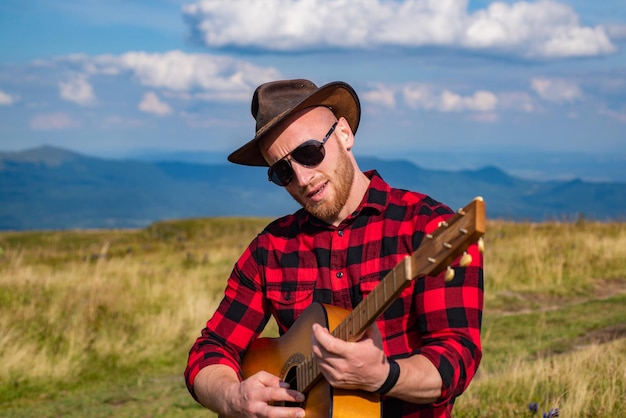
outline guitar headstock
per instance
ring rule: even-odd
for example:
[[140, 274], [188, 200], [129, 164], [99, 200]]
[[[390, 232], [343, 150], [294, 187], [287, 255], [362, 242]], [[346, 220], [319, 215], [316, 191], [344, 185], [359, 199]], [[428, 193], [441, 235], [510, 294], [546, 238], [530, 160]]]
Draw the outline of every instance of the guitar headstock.
[[[485, 203], [481, 197], [477, 197], [445, 222], [441, 222], [438, 228], [431, 234], [426, 235], [424, 240], [418, 249], [411, 257], [411, 278], [436, 275], [449, 266], [452, 261], [462, 254], [464, 254], [460, 261], [461, 265], [468, 265], [471, 261], [471, 256], [465, 252], [470, 245], [479, 240], [479, 248], [482, 252], [482, 236], [485, 232]], [[451, 275], [447, 275], [446, 279], [452, 279]]]

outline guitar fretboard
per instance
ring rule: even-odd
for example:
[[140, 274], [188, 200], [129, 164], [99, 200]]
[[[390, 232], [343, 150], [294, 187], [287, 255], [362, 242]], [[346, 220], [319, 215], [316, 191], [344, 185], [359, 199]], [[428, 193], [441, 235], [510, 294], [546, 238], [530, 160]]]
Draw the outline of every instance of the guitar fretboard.
[[[445, 222], [441, 222], [439, 228], [432, 234], [425, 235], [425, 240], [411, 256], [405, 256], [383, 279], [362, 302], [357, 305], [332, 332], [333, 336], [349, 342], [357, 341], [376, 320], [396, 299], [412, 280], [429, 275], [435, 275], [444, 269], [470, 245], [481, 237], [485, 229], [485, 212], [484, 201], [479, 197]], [[321, 371], [311, 355], [296, 367], [297, 390], [306, 394], [312, 386], [322, 377]]]
[[[391, 304], [402, 291], [412, 280], [410, 272], [410, 257], [406, 256], [401, 262], [394, 267], [367, 297], [352, 311], [345, 318], [331, 333], [335, 337], [350, 342], [357, 341], [364, 333]], [[297, 382], [298, 390], [306, 393], [321, 377], [321, 371], [311, 355], [297, 367]]]

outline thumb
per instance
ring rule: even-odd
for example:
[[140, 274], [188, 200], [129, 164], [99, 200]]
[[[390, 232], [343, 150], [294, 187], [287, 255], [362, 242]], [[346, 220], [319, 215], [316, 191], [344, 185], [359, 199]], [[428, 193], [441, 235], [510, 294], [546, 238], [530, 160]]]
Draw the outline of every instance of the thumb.
[[378, 326], [376, 322], [375, 322], [367, 329], [363, 337], [372, 339], [376, 346], [377, 345], [382, 345], [382, 335]]

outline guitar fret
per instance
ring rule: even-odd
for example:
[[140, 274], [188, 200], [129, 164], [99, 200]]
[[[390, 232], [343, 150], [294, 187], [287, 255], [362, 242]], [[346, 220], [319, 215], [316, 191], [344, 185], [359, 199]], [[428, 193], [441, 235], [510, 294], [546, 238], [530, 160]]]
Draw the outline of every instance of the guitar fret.
[[352, 316], [350, 313], [345, 319], [343, 323], [345, 323], [346, 335], [347, 333], [345, 340], [348, 341], [352, 341], [354, 334], [354, 330], [353, 325]]
[[311, 383], [313, 382], [314, 378], [314, 369], [316, 365], [312, 357], [307, 357], [298, 367], [298, 375], [300, 376], [297, 383], [298, 390], [302, 392], [306, 390]]
[[314, 368], [316, 368], [316, 364], [312, 358], [309, 358], [307, 362], [308, 363], [307, 374], [307, 378], [306, 382], [307, 386], [312, 383], [312, 382], [314, 378], [314, 372], [315, 374]]
[[374, 310], [377, 311], [378, 309], [378, 292], [372, 292], [375, 294], [374, 301]]
[[301, 390], [303, 387], [304, 382], [305, 378], [305, 373], [304, 369], [303, 364], [301, 364], [296, 367], [297, 381], [297, 390]]
[[348, 314], [348, 318], [350, 318], [350, 335], [354, 336], [355, 332], [354, 327], [354, 323], [356, 322], [356, 318], [354, 316], [354, 311]]
[[[384, 284], [382, 289], [383, 293], [383, 300], [387, 300], [387, 289], [386, 282], [383, 282]], [[395, 277], [395, 274], [391, 275], [394, 277]]]

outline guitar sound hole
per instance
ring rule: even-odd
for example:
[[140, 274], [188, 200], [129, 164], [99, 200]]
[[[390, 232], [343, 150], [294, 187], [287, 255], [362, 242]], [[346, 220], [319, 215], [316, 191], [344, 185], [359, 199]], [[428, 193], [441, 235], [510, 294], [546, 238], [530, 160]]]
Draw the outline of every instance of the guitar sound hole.
[[[296, 367], [291, 367], [293, 368], [290, 368], [285, 377], [284, 381], [290, 385], [290, 389], [298, 390]], [[284, 402], [284, 406], [291, 407], [303, 407], [303, 403], [295, 402]]]

